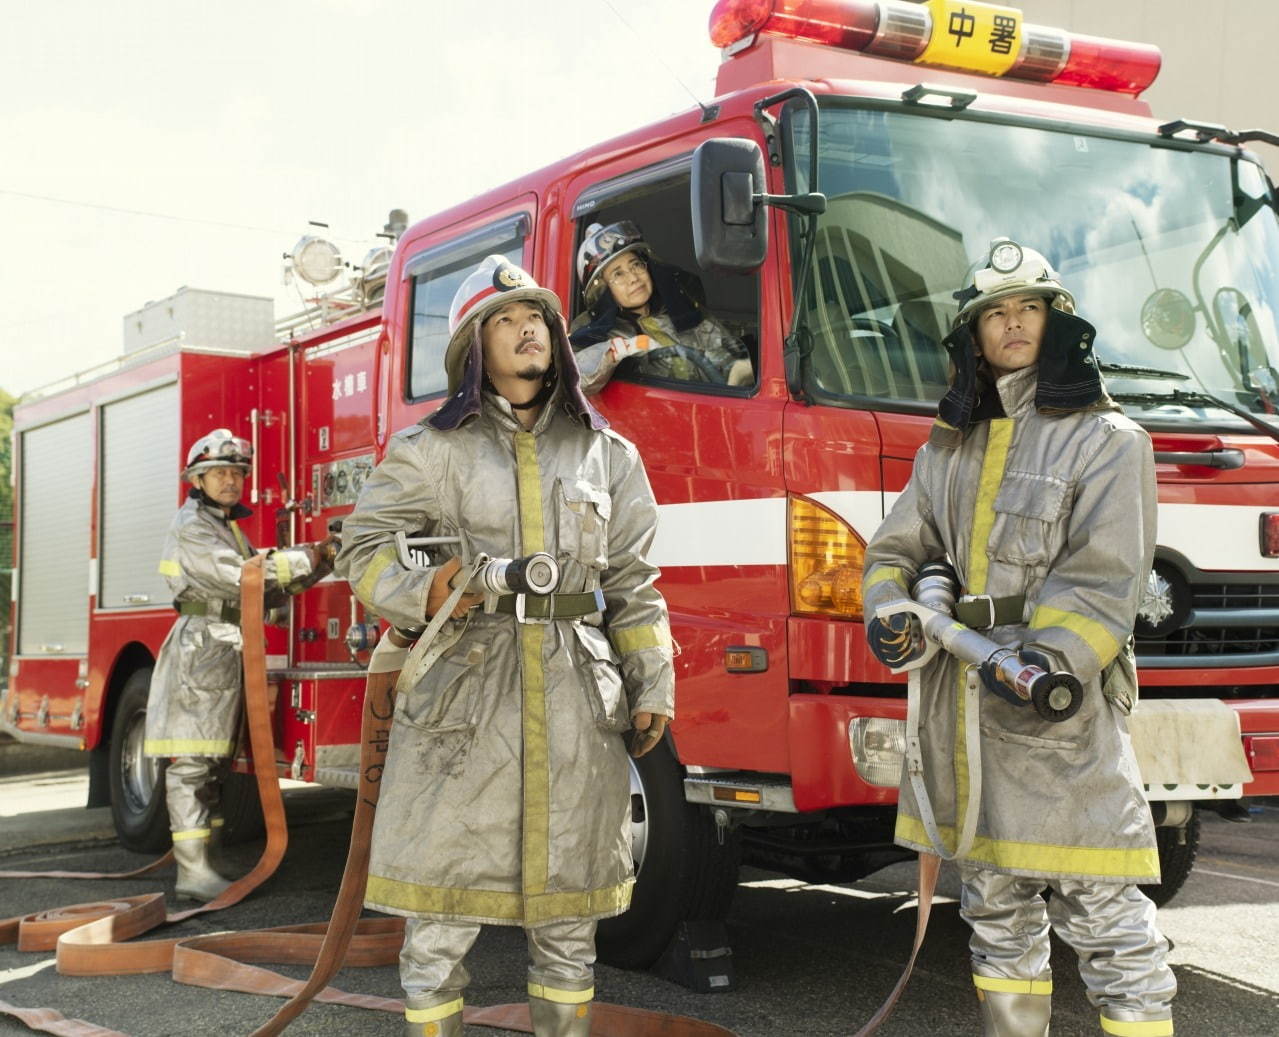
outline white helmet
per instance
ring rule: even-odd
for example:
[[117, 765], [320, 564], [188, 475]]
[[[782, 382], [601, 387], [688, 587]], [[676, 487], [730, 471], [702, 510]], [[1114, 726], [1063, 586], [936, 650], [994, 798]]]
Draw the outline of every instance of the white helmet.
[[588, 226], [577, 254], [577, 274], [588, 306], [594, 306], [604, 292], [605, 284], [602, 275], [604, 268], [624, 254], [638, 251], [648, 258], [652, 258], [652, 251], [636, 224], [627, 219], [604, 226], [596, 222]]
[[444, 358], [450, 395], [461, 385], [474, 327], [495, 309], [514, 301], [525, 300], [539, 303], [549, 311], [548, 317], [557, 317], [561, 312], [560, 301], [554, 292], [539, 286], [530, 274], [501, 255], [495, 254], [485, 258], [474, 271], [463, 280], [456, 292], [451, 305], [449, 319], [450, 340]]
[[195, 442], [188, 452], [186, 465], [181, 478], [186, 479], [217, 467], [237, 467], [246, 474], [250, 471], [253, 455], [253, 448], [247, 440], [236, 436], [227, 427], [213, 430]]
[[1056, 272], [1046, 258], [1036, 250], [1022, 246], [1006, 236], [992, 239], [986, 260], [980, 260], [970, 269], [964, 289], [954, 294], [961, 306], [954, 320], [955, 328], [967, 322], [980, 310], [1001, 299], [1021, 294], [1042, 294], [1052, 299], [1055, 306], [1074, 312], [1074, 296], [1062, 285]]

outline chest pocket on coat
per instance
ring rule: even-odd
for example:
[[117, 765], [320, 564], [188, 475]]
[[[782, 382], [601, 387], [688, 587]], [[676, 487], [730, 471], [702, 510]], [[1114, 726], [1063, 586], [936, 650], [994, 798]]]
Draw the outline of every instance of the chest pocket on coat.
[[598, 726], [606, 731], [623, 732], [631, 727], [628, 705], [617, 661], [607, 637], [599, 629], [583, 624], [574, 624], [579, 648], [577, 669], [582, 675], [592, 712]]
[[489, 647], [491, 633], [481, 638], [467, 637], [430, 667], [417, 686], [408, 693], [397, 697], [395, 710], [398, 718], [419, 729], [438, 732], [465, 730], [474, 726], [479, 706], [479, 692], [484, 670], [483, 663]]
[[608, 493], [580, 480], [559, 479], [556, 489], [558, 549], [559, 555], [569, 557], [588, 568], [602, 571], [608, 567], [608, 523], [611, 513], [611, 499]]
[[995, 519], [990, 538], [990, 556], [995, 559], [1019, 565], [1047, 567], [1064, 543], [1066, 532], [1063, 516], [1069, 484], [1052, 476], [1032, 475], [1009, 472], [1004, 477], [994, 503]]

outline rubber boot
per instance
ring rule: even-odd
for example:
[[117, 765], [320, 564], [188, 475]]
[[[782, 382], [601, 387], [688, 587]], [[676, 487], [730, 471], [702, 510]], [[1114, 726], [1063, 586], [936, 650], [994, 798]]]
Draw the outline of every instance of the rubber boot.
[[178, 867], [176, 890], [177, 896], [203, 901], [210, 901], [232, 884], [212, 868], [208, 860], [209, 840], [205, 838], [179, 839], [174, 842], [173, 848]]
[[415, 1007], [411, 1004], [406, 1005], [404, 1033], [404, 1037], [463, 1037], [463, 998], [453, 996], [449, 1000], [426, 1007]]
[[[1117, 1035], [1131, 1034], [1139, 1031], [1143, 1037], [1170, 1037], [1175, 1033], [1170, 1009], [1163, 1009], [1145, 1012], [1122, 1009], [1112, 1006], [1103, 1006], [1099, 1015], [1102, 1033]], [[1140, 1024], [1136, 1028], [1131, 1024]]]
[[996, 978], [973, 974], [984, 1027], [984, 1037], [1048, 1037], [1051, 1012], [1051, 979], [1046, 977], [1033, 981]]
[[[590, 1000], [575, 1002], [558, 1002], [534, 996], [529, 996], [530, 1015], [535, 1037], [589, 1037], [591, 1024]], [[580, 992], [564, 992], [570, 995], [575, 995]]]

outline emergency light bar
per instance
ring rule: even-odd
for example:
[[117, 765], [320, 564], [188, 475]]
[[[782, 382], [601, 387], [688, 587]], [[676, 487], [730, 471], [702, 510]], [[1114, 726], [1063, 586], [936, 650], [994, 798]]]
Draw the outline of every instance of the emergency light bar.
[[731, 54], [752, 44], [757, 33], [809, 41], [883, 57], [990, 75], [1111, 91], [1137, 96], [1152, 84], [1161, 67], [1162, 55], [1156, 46], [1095, 37], [1024, 23], [1020, 9], [964, 0], [925, 0], [919, 4], [902, 0], [718, 0], [711, 12], [709, 26], [712, 43]]

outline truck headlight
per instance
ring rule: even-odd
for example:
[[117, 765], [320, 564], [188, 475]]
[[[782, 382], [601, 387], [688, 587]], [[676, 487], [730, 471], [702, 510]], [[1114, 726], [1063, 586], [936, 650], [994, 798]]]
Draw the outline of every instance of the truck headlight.
[[857, 717], [850, 721], [848, 731], [850, 751], [855, 768], [860, 778], [868, 784], [884, 787], [895, 787], [899, 785], [903, 771], [905, 752], [905, 720], [876, 717]]

